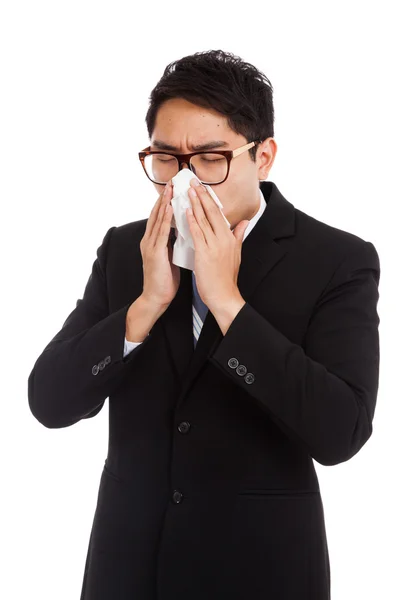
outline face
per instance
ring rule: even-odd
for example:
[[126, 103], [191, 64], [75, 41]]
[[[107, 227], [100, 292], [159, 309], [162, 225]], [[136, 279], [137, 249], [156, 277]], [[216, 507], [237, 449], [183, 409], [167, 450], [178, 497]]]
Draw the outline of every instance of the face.
[[[200, 107], [180, 98], [166, 100], [159, 108], [149, 150], [155, 151], [163, 149], [153, 144], [155, 140], [174, 146], [175, 150], [164, 150], [173, 154], [194, 152], [193, 146], [213, 141], [225, 141], [229, 145], [223, 146], [215, 146], [214, 150], [233, 150], [248, 143], [245, 137], [236, 133], [227, 125], [226, 118], [218, 112]], [[277, 146], [274, 138], [267, 138], [257, 149], [256, 163], [252, 161], [248, 150], [232, 159], [228, 177], [225, 182], [212, 187], [224, 207], [224, 214], [230, 223], [232, 229], [243, 219], [251, 219], [257, 212], [260, 206], [259, 187], [260, 181], [266, 179], [271, 168], [277, 151]], [[159, 195], [163, 192], [165, 186], [153, 183]], [[186, 163], [181, 168], [189, 168]]]

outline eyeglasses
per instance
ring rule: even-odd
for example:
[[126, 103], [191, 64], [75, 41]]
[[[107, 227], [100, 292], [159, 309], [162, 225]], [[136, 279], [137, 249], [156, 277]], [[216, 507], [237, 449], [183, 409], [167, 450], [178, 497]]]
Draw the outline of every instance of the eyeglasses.
[[154, 183], [164, 185], [179, 172], [182, 164], [186, 163], [203, 184], [216, 185], [224, 182], [228, 176], [232, 159], [262, 142], [262, 140], [257, 140], [232, 150], [216, 151], [211, 152], [207, 151], [196, 152], [185, 154], [172, 154], [161, 151], [151, 151], [149, 146], [137, 154], [147, 177]]

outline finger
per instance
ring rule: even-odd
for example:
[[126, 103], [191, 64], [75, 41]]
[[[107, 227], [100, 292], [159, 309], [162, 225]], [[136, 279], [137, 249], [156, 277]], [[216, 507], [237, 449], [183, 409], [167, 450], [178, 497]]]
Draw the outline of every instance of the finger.
[[187, 219], [192, 237], [195, 248], [195, 252], [199, 250], [199, 243], [207, 243], [203, 232], [197, 221], [193, 211], [191, 211], [189, 207], [186, 211]]
[[[205, 217], [202, 217], [202, 222], [207, 221], [212, 232], [218, 237], [226, 232], [226, 223], [219, 208], [209, 193], [209, 192], [204, 186], [200, 185], [201, 186], [192, 187], [197, 195], [198, 199], [198, 212], [200, 215], [200, 208]], [[207, 233], [211, 233], [209, 229]]]
[[165, 247], [167, 244], [170, 237], [171, 225], [170, 225], [172, 217], [173, 211], [171, 204], [167, 203], [165, 206], [164, 214], [156, 241], [157, 245]]
[[157, 218], [155, 223], [153, 229], [151, 236], [155, 245], [160, 234], [160, 233], [164, 220], [168, 214], [167, 211], [168, 206], [170, 206], [170, 188], [166, 186], [166, 188], [161, 200], [160, 206], [159, 206]]
[[200, 199], [197, 195], [195, 190], [192, 186], [189, 190], [193, 212], [197, 226], [201, 233], [205, 241], [211, 241], [211, 233], [213, 236], [214, 232], [204, 210]]
[[162, 201], [165, 195], [168, 190], [168, 184], [171, 182], [168, 182], [163, 191], [159, 196], [152, 208], [146, 225], [146, 230], [145, 235], [146, 233], [149, 237], [150, 236], [158, 215], [158, 211], [162, 203]]
[[150, 224], [150, 230], [149, 237], [153, 239], [153, 243], [158, 236], [165, 214], [165, 209], [167, 205], [169, 205], [171, 198], [172, 186], [169, 181], [165, 188], [164, 193], [160, 195], [159, 199], [154, 207], [155, 211], [152, 217], [152, 224]]

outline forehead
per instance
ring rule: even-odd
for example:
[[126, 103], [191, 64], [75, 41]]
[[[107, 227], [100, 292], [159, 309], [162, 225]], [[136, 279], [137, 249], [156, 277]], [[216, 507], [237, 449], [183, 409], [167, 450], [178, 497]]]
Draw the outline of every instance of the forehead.
[[178, 151], [185, 147], [191, 151], [221, 148], [222, 149], [230, 147], [237, 135], [228, 126], [225, 116], [213, 110], [204, 108], [180, 98], [174, 98], [166, 101], [161, 105], [157, 112], [154, 130], [151, 140], [151, 146], [155, 149], [170, 151]]

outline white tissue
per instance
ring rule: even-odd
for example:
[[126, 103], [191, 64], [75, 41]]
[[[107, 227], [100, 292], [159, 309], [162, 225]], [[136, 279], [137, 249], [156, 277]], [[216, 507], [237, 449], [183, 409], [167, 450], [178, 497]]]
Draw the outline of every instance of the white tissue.
[[[194, 271], [194, 245], [186, 215], [186, 209], [192, 206], [188, 192], [190, 185], [190, 181], [194, 178], [199, 179], [190, 169], [186, 168], [179, 171], [177, 175], [172, 178], [173, 190], [173, 196], [171, 200], [171, 204], [174, 212], [171, 223], [171, 227], [174, 227], [177, 238], [174, 244], [172, 262], [176, 265]], [[230, 229], [230, 223], [226, 218], [222, 211], [223, 206], [218, 197], [210, 186], [206, 184], [202, 184], [208, 191], [215, 202], [219, 206], [222, 216]]]

